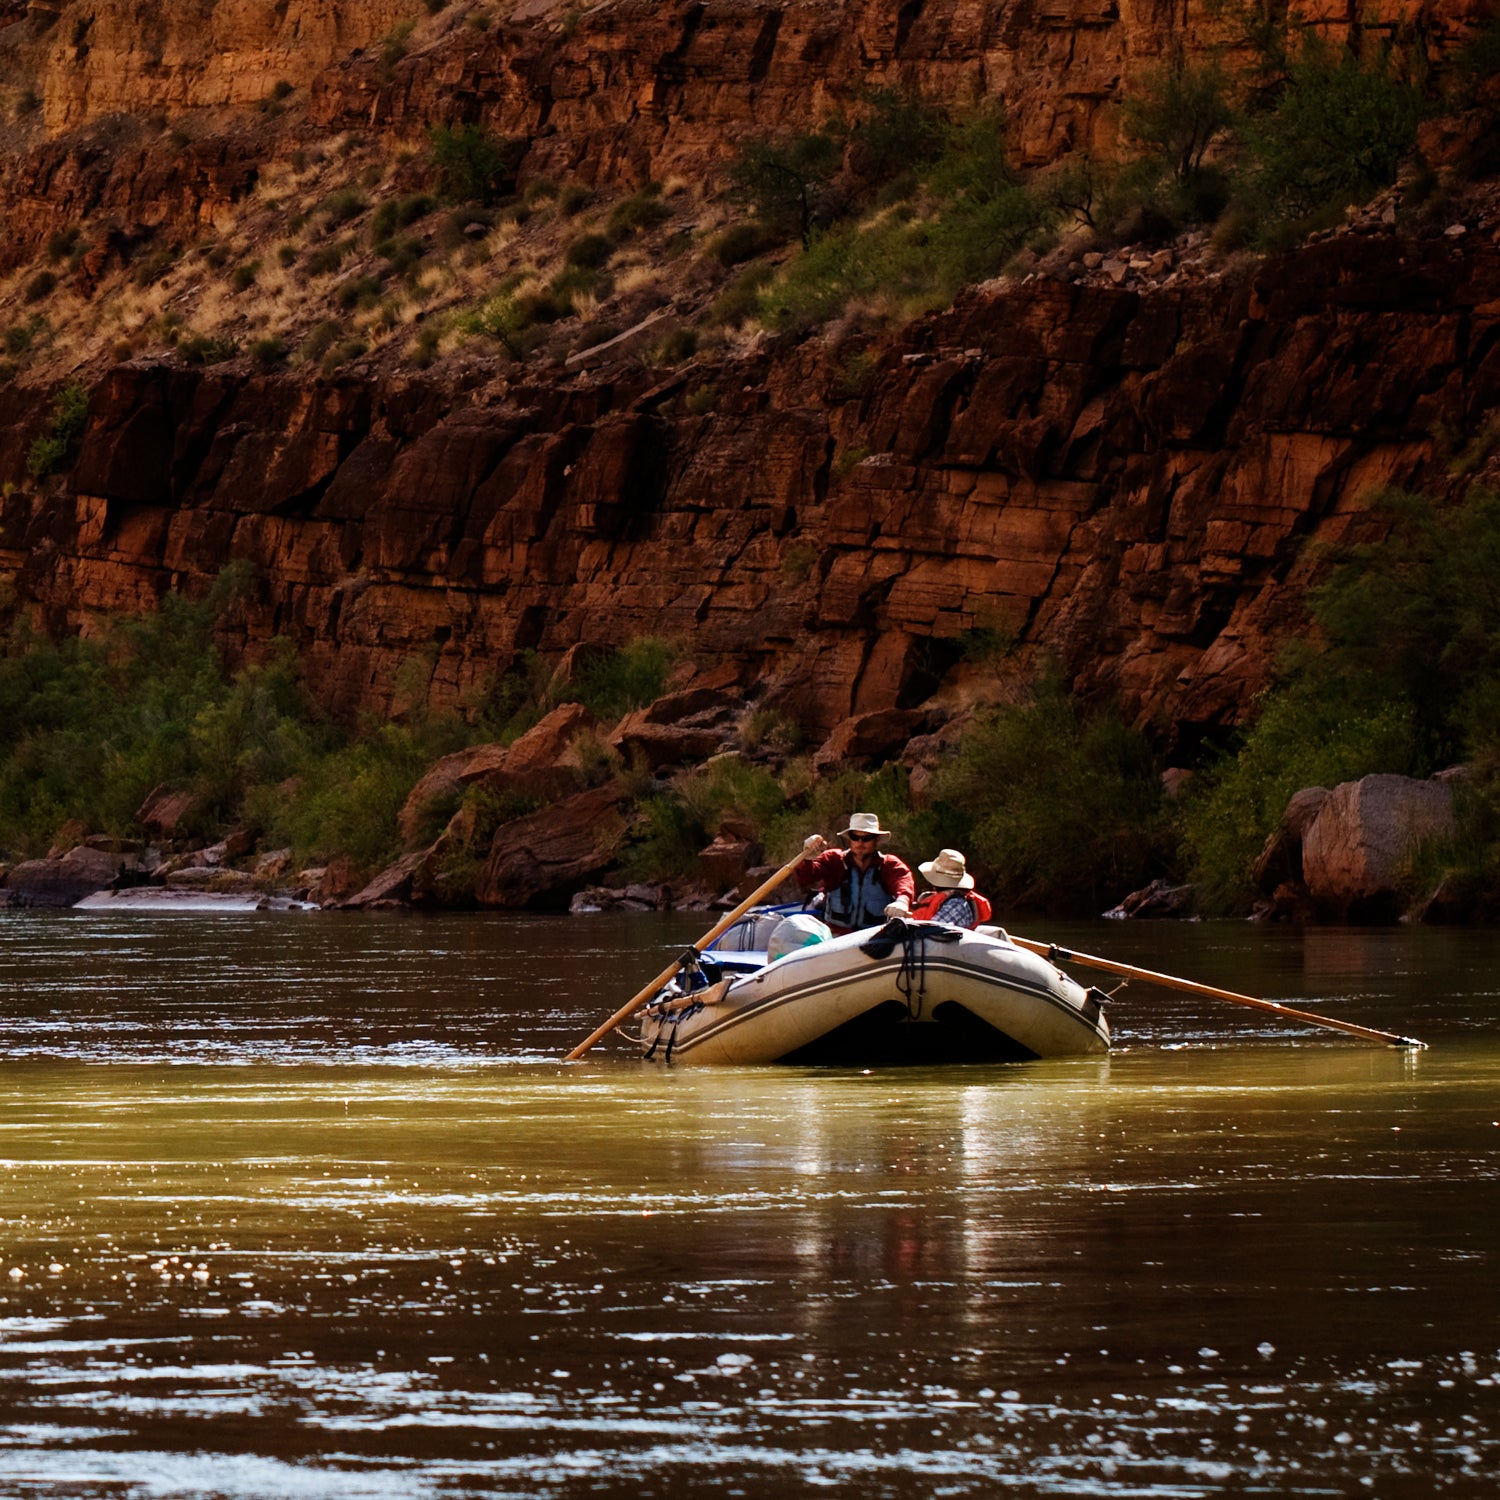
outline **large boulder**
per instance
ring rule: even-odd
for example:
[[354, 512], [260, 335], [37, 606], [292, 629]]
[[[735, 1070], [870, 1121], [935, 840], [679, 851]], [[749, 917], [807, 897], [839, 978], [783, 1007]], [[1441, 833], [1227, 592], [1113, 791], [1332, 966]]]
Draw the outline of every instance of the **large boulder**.
[[439, 760], [414, 787], [398, 816], [398, 830], [408, 846], [420, 839], [422, 825], [434, 805], [480, 781], [493, 790], [551, 799], [575, 789], [578, 779], [564, 757], [575, 739], [597, 723], [588, 709], [577, 702], [560, 705], [510, 745], [488, 743], [455, 752]]
[[68, 908], [87, 896], [110, 887], [137, 861], [80, 844], [60, 857], [25, 861], [12, 868], [6, 878], [3, 894], [4, 904], [17, 907]]
[[196, 792], [161, 784], [151, 791], [135, 814], [135, 821], [153, 836], [171, 840], [176, 838], [201, 809], [201, 799]]
[[1453, 832], [1453, 789], [1442, 781], [1414, 779], [1392, 774], [1377, 774], [1333, 787], [1302, 838], [1302, 872], [1310, 896], [1324, 917], [1360, 922], [1391, 921], [1399, 914], [1399, 889], [1409, 873], [1411, 858], [1423, 840]]
[[1307, 832], [1330, 796], [1327, 788], [1316, 786], [1298, 790], [1289, 800], [1278, 826], [1269, 836], [1253, 867], [1252, 874], [1258, 888], [1268, 892], [1288, 883], [1296, 885], [1303, 883], [1303, 842]]
[[814, 767], [820, 771], [834, 769], [851, 761], [861, 761], [873, 758], [884, 759], [905, 750], [910, 740], [928, 726], [928, 715], [922, 711], [891, 708], [847, 717], [836, 726], [813, 756]]
[[606, 869], [613, 860], [627, 828], [619, 807], [624, 792], [617, 782], [575, 794], [549, 807], [502, 825], [495, 831], [488, 858], [475, 887], [475, 898], [482, 906], [515, 908], [560, 901]]

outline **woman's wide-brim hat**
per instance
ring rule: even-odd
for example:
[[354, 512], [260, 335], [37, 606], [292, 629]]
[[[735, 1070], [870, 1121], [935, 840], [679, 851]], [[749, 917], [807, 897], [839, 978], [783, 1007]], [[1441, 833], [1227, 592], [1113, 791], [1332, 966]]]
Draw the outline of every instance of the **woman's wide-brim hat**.
[[919, 865], [920, 872], [932, 886], [951, 889], [970, 890], [975, 886], [974, 878], [967, 872], [965, 856], [957, 850], [945, 848], [932, 860]]
[[891, 831], [881, 827], [879, 816], [871, 813], [856, 812], [850, 815], [849, 825], [842, 831], [843, 835], [860, 834], [887, 836]]

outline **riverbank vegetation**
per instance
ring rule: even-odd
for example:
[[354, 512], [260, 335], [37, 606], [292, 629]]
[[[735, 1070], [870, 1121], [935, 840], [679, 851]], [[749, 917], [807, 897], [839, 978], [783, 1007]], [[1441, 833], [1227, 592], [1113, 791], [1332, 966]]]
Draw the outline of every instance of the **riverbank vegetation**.
[[1459, 832], [1447, 847], [1429, 849], [1413, 872], [1413, 884], [1430, 886], [1447, 874], [1475, 893], [1500, 890], [1500, 850], [1491, 834], [1500, 826], [1500, 545], [1500, 494], [1486, 484], [1475, 484], [1448, 506], [1420, 494], [1393, 490], [1378, 500], [1390, 527], [1381, 541], [1353, 547], [1333, 558], [1327, 580], [1308, 597], [1312, 637], [1286, 647], [1279, 680], [1265, 695], [1246, 733], [1204, 773], [1182, 810], [1185, 867], [1202, 887], [1208, 910], [1242, 911], [1251, 899], [1250, 867], [1293, 792], [1304, 786], [1328, 786], [1378, 771], [1422, 777], [1461, 763], [1469, 769], [1458, 798]]

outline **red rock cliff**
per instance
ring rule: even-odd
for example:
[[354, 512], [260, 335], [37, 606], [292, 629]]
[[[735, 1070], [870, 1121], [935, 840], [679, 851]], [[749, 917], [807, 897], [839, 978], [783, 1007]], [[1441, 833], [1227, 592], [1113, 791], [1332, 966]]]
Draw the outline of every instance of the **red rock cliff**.
[[[1492, 246], [1376, 235], [1336, 237], [1265, 266], [1253, 280], [1147, 295], [1038, 279], [1009, 292], [972, 294], [884, 350], [862, 396], [844, 398], [819, 346], [806, 345], [659, 380], [638, 369], [527, 382], [474, 366], [465, 379], [303, 382], [151, 366], [117, 367], [96, 392], [80, 457], [62, 498], [11, 492], [0, 511], [0, 567], [55, 624], [82, 624], [92, 610], [144, 607], [165, 586], [197, 586], [235, 556], [254, 559], [263, 581], [244, 628], [252, 642], [285, 633], [301, 644], [325, 700], [344, 708], [389, 706], [403, 662], [429, 662], [432, 699], [453, 703], [528, 646], [547, 652], [651, 632], [680, 638], [703, 663], [730, 662], [803, 721], [825, 731], [849, 715], [937, 699], [956, 707], [979, 691], [959, 659], [966, 632], [1001, 627], [1021, 640], [1020, 666], [1054, 658], [1089, 691], [1117, 691], [1139, 719], [1193, 728], [1233, 720], [1265, 678], [1274, 644], [1293, 619], [1303, 539], [1343, 535], [1379, 485], [1415, 478], [1441, 425], [1462, 431], [1500, 398], [1500, 256]], [[5, 433], [0, 472], [20, 483], [25, 421]], [[713, 411], [695, 416], [682, 397], [705, 383], [718, 392]]]

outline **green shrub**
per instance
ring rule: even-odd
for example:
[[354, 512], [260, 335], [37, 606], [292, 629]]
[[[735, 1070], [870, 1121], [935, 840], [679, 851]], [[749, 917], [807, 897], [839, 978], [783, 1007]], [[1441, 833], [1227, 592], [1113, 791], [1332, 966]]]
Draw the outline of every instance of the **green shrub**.
[[320, 361], [338, 341], [343, 331], [343, 325], [336, 320], [324, 320], [315, 326], [304, 341], [299, 351], [299, 359], [306, 364]]
[[206, 365], [224, 362], [234, 358], [239, 353], [235, 339], [224, 335], [192, 334], [178, 339], [177, 348], [189, 364]]
[[613, 241], [659, 226], [670, 216], [670, 212], [659, 196], [659, 190], [652, 184], [616, 204], [610, 214], [607, 223], [607, 233]]
[[615, 719], [632, 709], [648, 705], [662, 695], [677, 650], [668, 642], [657, 637], [640, 637], [619, 648], [613, 648], [587, 660], [568, 684], [558, 687], [557, 700], [582, 702], [600, 720]]
[[854, 170], [867, 181], [879, 184], [909, 177], [933, 161], [942, 152], [948, 121], [944, 113], [912, 94], [890, 89], [879, 89], [868, 96], [868, 113], [850, 130], [850, 154]]
[[795, 235], [806, 246], [810, 241], [814, 227], [824, 219], [834, 179], [843, 161], [842, 139], [831, 127], [784, 138], [756, 138], [747, 143], [730, 167], [729, 175], [733, 194], [753, 207], [759, 219], [788, 236]]
[[369, 306], [378, 300], [382, 289], [382, 283], [378, 277], [366, 275], [351, 278], [340, 285], [335, 295], [336, 302], [342, 309], [349, 311]]
[[143, 288], [151, 286], [162, 280], [176, 263], [179, 257], [179, 251], [174, 248], [161, 247], [151, 252], [140, 261], [132, 274], [132, 278], [136, 285]]
[[680, 327], [671, 330], [653, 344], [649, 352], [648, 363], [668, 367], [680, 364], [693, 357], [698, 348], [698, 336], [692, 329]]
[[47, 258], [55, 263], [68, 258], [81, 238], [81, 232], [77, 225], [70, 225], [53, 232], [48, 238], [46, 248]]
[[370, 237], [372, 244], [378, 245], [392, 236], [396, 230], [407, 227], [430, 214], [436, 206], [435, 200], [426, 194], [413, 194], [397, 199], [387, 200], [379, 205], [371, 216], [370, 227]]
[[910, 825], [922, 844], [945, 844], [963, 849], [984, 890], [999, 905], [1081, 914], [1098, 912], [1163, 871], [1172, 852], [1171, 828], [1163, 805], [1158, 766], [1144, 737], [1107, 712], [1086, 712], [1055, 681], [1039, 684], [1031, 701], [978, 720], [965, 732], [954, 757], [939, 768], [932, 784], [933, 810]]
[[356, 247], [352, 240], [345, 239], [341, 241], [335, 241], [321, 246], [309, 253], [304, 262], [304, 269], [309, 276], [316, 277], [330, 274], [338, 270]]
[[1195, 781], [1181, 812], [1182, 840], [1191, 878], [1201, 886], [1200, 903], [1207, 912], [1236, 913], [1247, 910], [1252, 896], [1251, 866], [1278, 823], [1292, 794], [1305, 786], [1330, 786], [1378, 771], [1411, 772], [1417, 764], [1417, 726], [1410, 704], [1367, 685], [1329, 679], [1297, 685], [1269, 695], [1236, 751], [1206, 768]]
[[708, 310], [705, 320], [713, 326], [736, 327], [759, 315], [764, 290], [775, 277], [773, 266], [762, 264], [748, 267], [726, 286]]
[[757, 257], [782, 242], [782, 238], [774, 229], [758, 220], [750, 219], [732, 225], [713, 240], [708, 249], [708, 254], [726, 269]]
[[1023, 185], [1006, 161], [1004, 120], [985, 109], [962, 117], [947, 125], [940, 150], [923, 171], [918, 199], [912, 204], [891, 206], [857, 223], [840, 224], [812, 236], [807, 251], [788, 266], [780, 282], [760, 296], [760, 310], [769, 321], [788, 328], [825, 322], [856, 300], [875, 302], [904, 316], [946, 306], [961, 287], [993, 275], [1048, 226], [1053, 212], [1044, 195]]
[[335, 192], [322, 202], [317, 211], [323, 216], [326, 226], [330, 229], [337, 228], [362, 214], [369, 205], [363, 194], [357, 187], [349, 186]]
[[231, 277], [231, 284], [233, 289], [238, 292], [243, 292], [255, 284], [259, 270], [259, 261], [252, 261], [236, 268]]
[[596, 233], [586, 233], [574, 240], [567, 248], [564, 259], [567, 266], [596, 270], [606, 265], [614, 252], [614, 242], [607, 236]]
[[449, 202], [489, 204], [500, 196], [514, 180], [515, 172], [527, 144], [523, 141], [502, 141], [479, 125], [446, 126], [438, 125], [428, 131], [429, 146], [438, 176], [440, 196]]
[[1173, 59], [1146, 74], [1138, 91], [1126, 99], [1123, 112], [1127, 130], [1161, 160], [1179, 184], [1187, 183], [1204, 168], [1206, 155], [1229, 133], [1237, 118], [1229, 100], [1229, 83], [1216, 60], [1201, 64], [1189, 63], [1180, 52]]
[[363, 355], [368, 352], [368, 343], [363, 339], [355, 337], [336, 342], [322, 357], [319, 367], [323, 373], [331, 373], [350, 361]]
[[284, 340], [279, 336], [271, 335], [257, 339], [250, 344], [248, 352], [251, 359], [258, 369], [269, 370], [284, 362], [288, 356], [288, 349]]
[[28, 303], [34, 303], [43, 300], [51, 295], [58, 283], [58, 277], [53, 271], [44, 269], [36, 273], [26, 281], [23, 290], [23, 298]]
[[89, 397], [87, 389], [81, 383], [72, 382], [62, 388], [54, 399], [52, 421], [49, 431], [35, 439], [28, 449], [26, 465], [28, 473], [34, 481], [39, 481], [66, 464], [86, 423]]
[[1388, 54], [1364, 62], [1348, 51], [1337, 54], [1313, 36], [1289, 68], [1286, 86], [1272, 110], [1252, 120], [1245, 130], [1249, 157], [1246, 196], [1263, 220], [1262, 238], [1276, 226], [1328, 217], [1395, 180], [1400, 163], [1412, 149], [1425, 106], [1419, 87], [1398, 77]]
[[1425, 776], [1463, 756], [1482, 765], [1500, 761], [1500, 601], [1490, 584], [1500, 563], [1500, 495], [1475, 485], [1460, 503], [1442, 508], [1423, 496], [1391, 491], [1378, 502], [1390, 528], [1383, 540], [1337, 553], [1328, 580], [1310, 594], [1308, 603], [1322, 642], [1289, 652], [1282, 684], [1267, 695], [1236, 751], [1202, 775], [1184, 811], [1185, 841], [1196, 878], [1203, 880], [1218, 906], [1234, 910], [1248, 899], [1249, 868], [1293, 792], [1307, 785], [1329, 785], [1379, 771]]

